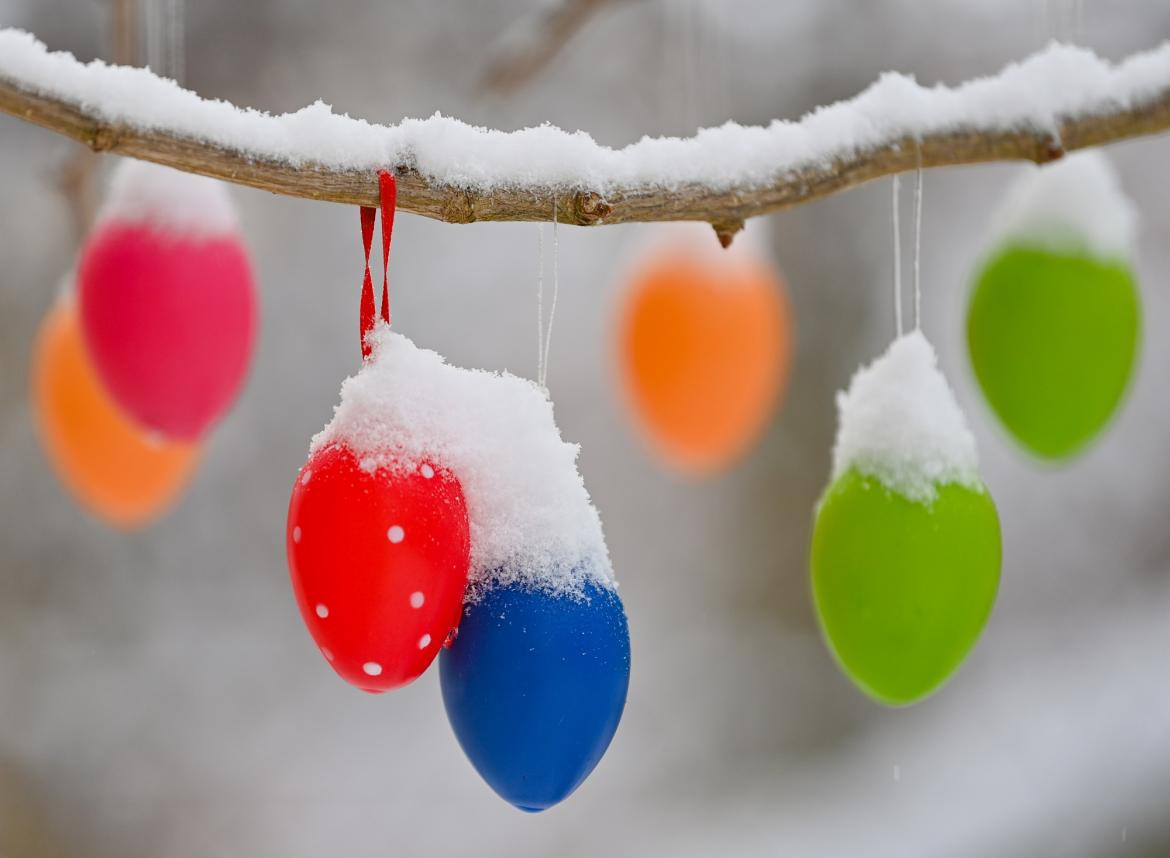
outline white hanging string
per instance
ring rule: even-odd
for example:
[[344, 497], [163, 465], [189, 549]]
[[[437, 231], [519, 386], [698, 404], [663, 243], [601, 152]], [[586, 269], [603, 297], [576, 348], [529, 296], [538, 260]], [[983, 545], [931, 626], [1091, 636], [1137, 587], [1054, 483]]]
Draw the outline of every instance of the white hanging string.
[[143, 52], [146, 66], [157, 73], [161, 70], [158, 56], [159, 42], [157, 31], [158, 11], [156, 7], [157, 0], [145, 0], [142, 10], [143, 16], [143, 22], [142, 31], [145, 43]]
[[915, 197], [915, 235], [914, 258], [914, 322], [915, 330], [921, 330], [921, 292], [920, 269], [923, 184], [923, 170], [921, 164], [921, 150], [919, 150], [919, 163], [916, 174]]
[[896, 336], [901, 337], [903, 333], [903, 319], [902, 315], [901, 286], [902, 275], [901, 268], [901, 245], [899, 207], [900, 187], [900, 176], [896, 173], [892, 179], [892, 213], [894, 256], [893, 290]]
[[537, 224], [539, 240], [537, 296], [537, 379], [539, 384], [544, 374], [544, 322], [543, 303], [544, 281], [544, 224]]
[[685, 64], [685, 103], [686, 119], [685, 134], [694, 134], [699, 125], [699, 79], [698, 72], [701, 59], [699, 55], [701, 44], [696, 26], [697, 11], [696, 0], [684, 0], [680, 7], [682, 11], [682, 38], [683, 48], [682, 52]]
[[185, 73], [185, 42], [184, 9], [183, 0], [167, 0], [167, 37], [168, 71], [169, 76], [177, 82], [182, 83]]
[[552, 333], [559, 291], [559, 249], [557, 203], [555, 195], [553, 201], [553, 243], [552, 262], [553, 284], [552, 298], [545, 335], [544, 347], [541, 376], [539, 380], [539, 385], [547, 391], [547, 379], [549, 356], [551, 345]]
[[[731, 108], [729, 96], [730, 90], [728, 83], [729, 78], [727, 57], [729, 38], [713, 24], [709, 27], [701, 27], [701, 33], [710, 34], [713, 47], [711, 52], [714, 56], [714, 69], [713, 76], [715, 83], [715, 103], [722, 109], [730, 112]], [[721, 118], [718, 114], [714, 116], [708, 115], [708, 121], [713, 118], [717, 120]]]
[[551, 303], [546, 328], [543, 307], [544, 281], [544, 239], [543, 224], [538, 225], [539, 243], [539, 268], [537, 282], [537, 384], [547, 392], [548, 357], [551, 346], [552, 332], [559, 292], [559, 270], [558, 201], [554, 194], [553, 201], [553, 252], [552, 266], [553, 286]]

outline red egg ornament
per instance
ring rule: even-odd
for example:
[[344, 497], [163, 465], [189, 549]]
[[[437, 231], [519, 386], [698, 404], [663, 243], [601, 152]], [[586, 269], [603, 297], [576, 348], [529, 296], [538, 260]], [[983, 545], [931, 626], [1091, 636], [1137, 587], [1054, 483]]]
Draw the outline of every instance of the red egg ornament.
[[140, 425], [173, 440], [196, 441], [227, 411], [242, 385], [252, 351], [256, 325], [257, 305], [250, 262], [241, 238], [231, 201], [220, 182], [133, 160], [120, 165], [113, 178], [109, 198], [79, 257], [78, 284], [83, 332], [93, 363], [105, 386], [122, 410]]
[[327, 661], [342, 678], [365, 691], [379, 693], [407, 684], [426, 671], [459, 621], [471, 558], [468, 515], [461, 484], [449, 471], [426, 461], [406, 468], [374, 457], [361, 458], [343, 443], [332, 443], [311, 453], [292, 490], [287, 523], [287, 551], [293, 588], [304, 622]]

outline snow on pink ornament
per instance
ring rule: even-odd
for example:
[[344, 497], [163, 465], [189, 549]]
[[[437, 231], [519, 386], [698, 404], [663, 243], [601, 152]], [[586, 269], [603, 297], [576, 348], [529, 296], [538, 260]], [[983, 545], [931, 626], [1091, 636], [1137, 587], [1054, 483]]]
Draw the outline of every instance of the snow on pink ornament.
[[172, 439], [194, 440], [204, 435], [231, 405], [243, 382], [253, 347], [258, 316], [251, 264], [239, 231], [236, 213], [224, 185], [214, 180], [139, 161], [126, 160], [114, 172], [109, 196], [81, 252], [78, 279], [83, 332], [95, 367], [112, 396], [133, 420]]

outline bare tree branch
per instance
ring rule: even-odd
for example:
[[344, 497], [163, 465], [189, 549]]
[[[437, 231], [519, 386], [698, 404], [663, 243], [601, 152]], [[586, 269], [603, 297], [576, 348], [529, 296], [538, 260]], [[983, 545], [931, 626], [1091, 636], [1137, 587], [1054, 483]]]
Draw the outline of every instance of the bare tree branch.
[[[579, 226], [677, 220], [708, 221], [726, 245], [747, 218], [814, 200], [879, 178], [914, 169], [1010, 160], [1051, 161], [1069, 151], [1170, 130], [1170, 81], [1138, 102], [1117, 100], [1095, 113], [1056, 119], [1055, 132], [1007, 130], [990, 122], [957, 124], [966, 130], [901, 137], [854, 154], [837, 156], [793, 169], [779, 163], [770, 183], [717, 188], [696, 183], [670, 188], [641, 184], [611, 185], [604, 191], [550, 186], [477, 190], [431, 180], [406, 164], [387, 164], [398, 173], [400, 209], [451, 223], [483, 221], [551, 221], [555, 207], [560, 222]], [[19, 82], [0, 78], [0, 110], [83, 142], [97, 151], [109, 151], [281, 194], [357, 205], [377, 205], [378, 185], [375, 172], [301, 166], [166, 131], [154, 131], [101, 120], [94, 109], [32, 91]]]

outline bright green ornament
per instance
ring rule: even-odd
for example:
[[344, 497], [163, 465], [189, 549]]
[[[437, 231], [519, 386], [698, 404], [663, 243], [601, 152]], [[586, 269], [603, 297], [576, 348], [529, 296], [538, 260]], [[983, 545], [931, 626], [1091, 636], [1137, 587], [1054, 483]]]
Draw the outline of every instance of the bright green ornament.
[[922, 699], [946, 682], [976, 643], [993, 606], [1000, 576], [1001, 538], [995, 505], [979, 478], [975, 442], [927, 339], [917, 330], [895, 341], [883, 356], [857, 372], [848, 390], [838, 395], [839, 425], [834, 453], [833, 478], [817, 509], [810, 558], [813, 599], [824, 637], [846, 675], [878, 702], [900, 707]]
[[1140, 325], [1140, 309], [1137, 289], [1128, 267], [1117, 261], [1098, 260], [1090, 256], [1061, 254], [1040, 248], [1009, 246], [991, 258], [980, 272], [972, 295], [967, 322], [968, 345], [977, 380], [996, 414], [1019, 442], [1039, 456], [1056, 459], [1073, 455], [1101, 431], [1115, 411], [1127, 387], [1136, 358]]
[[1140, 302], [1129, 260], [1136, 218], [1107, 161], [1097, 153], [1089, 153], [1029, 173], [1010, 193], [997, 223], [1002, 237], [977, 274], [967, 317], [968, 347], [975, 375], [994, 412], [1013, 436], [1035, 455], [1060, 460], [1081, 451], [1108, 423], [1124, 396], [1136, 361], [1140, 332]]
[[989, 493], [955, 483], [939, 486], [933, 503], [912, 500], [852, 468], [832, 483], [823, 498], [816, 519], [812, 545], [812, 579], [814, 599], [824, 633], [841, 667], [860, 688], [881, 703], [897, 706], [913, 703], [935, 690], [949, 678], [974, 645], [986, 623], [995, 600], [1000, 574], [1001, 545], [997, 514]]

